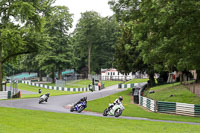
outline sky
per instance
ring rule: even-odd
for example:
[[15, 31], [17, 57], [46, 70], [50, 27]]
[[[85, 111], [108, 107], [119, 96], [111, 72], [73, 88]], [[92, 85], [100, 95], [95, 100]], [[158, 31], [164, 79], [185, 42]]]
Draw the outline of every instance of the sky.
[[108, 1], [110, 0], [56, 0], [55, 5], [61, 5], [61, 6], [63, 5], [68, 7], [69, 8], [69, 12], [72, 14], [74, 14], [73, 19], [73, 28], [70, 30], [73, 31], [81, 16], [81, 12], [82, 13], [86, 11], [95, 11], [99, 13], [100, 15], [100, 16], [104, 17], [113, 15], [113, 11], [111, 10], [109, 4], [108, 6]]

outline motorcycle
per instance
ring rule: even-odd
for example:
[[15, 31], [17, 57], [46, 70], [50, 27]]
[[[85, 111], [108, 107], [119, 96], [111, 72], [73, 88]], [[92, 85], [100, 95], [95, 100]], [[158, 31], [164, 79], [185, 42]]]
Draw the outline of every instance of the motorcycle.
[[70, 112], [77, 111], [79, 113], [81, 113], [87, 106], [87, 101], [83, 101], [79, 103], [74, 105], [70, 108]]
[[125, 109], [122, 103], [118, 103], [116, 104], [112, 107], [111, 108], [112, 104], [109, 104], [109, 107], [104, 110], [103, 115], [104, 116], [110, 115], [111, 116], [119, 117], [122, 113], [123, 110]]
[[45, 101], [46, 103], [48, 99], [50, 94], [48, 93], [46, 94], [44, 94], [40, 96], [39, 100], [39, 104], [40, 104]]

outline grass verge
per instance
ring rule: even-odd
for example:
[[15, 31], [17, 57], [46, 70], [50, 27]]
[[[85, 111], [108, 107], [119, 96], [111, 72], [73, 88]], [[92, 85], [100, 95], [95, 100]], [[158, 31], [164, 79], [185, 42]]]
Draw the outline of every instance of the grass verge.
[[125, 83], [126, 84], [139, 83], [147, 82], [149, 79], [133, 79]]
[[127, 116], [137, 117], [141, 117], [153, 119], [166, 120], [178, 121], [195, 122], [200, 122], [200, 118], [185, 116], [174, 115], [166, 114], [156, 113], [148, 111], [140, 106], [135, 104], [132, 104], [131, 93], [131, 89], [128, 89], [128, 90], [121, 92], [99, 99], [91, 101], [88, 102], [88, 106], [87, 110], [89, 111], [103, 113], [106, 107], [107, 108], [109, 103], [111, 103], [117, 98], [120, 96], [123, 96], [123, 105], [125, 106], [125, 110], [124, 110], [122, 115]]
[[[188, 90], [185, 86], [180, 84], [181, 83], [176, 83], [172, 84], [169, 84], [157, 86], [150, 89], [150, 90], [154, 90], [156, 92], [154, 93], [149, 94], [147, 90], [145, 93], [145, 96], [158, 101], [162, 101], [175, 102], [185, 103], [194, 104], [200, 104], [200, 97], [197, 96]], [[174, 96], [169, 96], [172, 95]]]
[[65, 91], [53, 90], [39, 87], [33, 86], [28, 85], [20, 83], [18, 85], [18, 89], [25, 90], [33, 92], [38, 92], [38, 89], [40, 88], [42, 92], [41, 94], [22, 94], [22, 98], [31, 98], [38, 97], [43, 94], [45, 94], [49, 92], [50, 94], [50, 96], [65, 95], [69, 94], [82, 93], [80, 92], [71, 92]]
[[[88, 87], [89, 84], [92, 84], [92, 81], [90, 80], [79, 80], [75, 81], [68, 81], [66, 82], [66, 86], [64, 87], [69, 88], [77, 88]], [[103, 86], [106, 87], [121, 83], [123, 82], [121, 81], [103, 81], [101, 82], [105, 85]], [[55, 86], [55, 84], [51, 83], [47, 84], [45, 85]]]
[[150, 121], [134, 120], [118, 119], [98, 117], [92, 116], [88, 116], [73, 114], [57, 113], [41, 111], [36, 111], [21, 109], [8, 108], [4, 108], [0, 107], [0, 117], [1, 115], [0, 124], [0, 132], [3, 133], [115, 133], [113, 132], [122, 133], [140, 133], [144, 132], [153, 133], [157, 133], [174, 132], [172, 133], [189, 132], [198, 133], [200, 129], [200, 125], [196, 125], [180, 124], [174, 123], [154, 122]]

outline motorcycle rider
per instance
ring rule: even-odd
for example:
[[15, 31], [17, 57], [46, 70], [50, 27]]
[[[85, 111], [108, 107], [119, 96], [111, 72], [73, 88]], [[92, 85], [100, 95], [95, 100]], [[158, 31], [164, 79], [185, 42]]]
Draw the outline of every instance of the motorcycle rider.
[[81, 98], [76, 104], [73, 105], [75, 106], [80, 103], [86, 101], [86, 105], [87, 103], [87, 97], [85, 97]]
[[50, 93], [46, 93], [48, 94], [44, 94], [39, 97], [42, 97], [44, 95], [47, 97], [45, 100], [46, 103], [50, 95]]
[[120, 95], [119, 98], [118, 98], [109, 106], [109, 110], [113, 108], [112, 107], [116, 104], [118, 104], [122, 103], [123, 99], [122, 95], [121, 97]]

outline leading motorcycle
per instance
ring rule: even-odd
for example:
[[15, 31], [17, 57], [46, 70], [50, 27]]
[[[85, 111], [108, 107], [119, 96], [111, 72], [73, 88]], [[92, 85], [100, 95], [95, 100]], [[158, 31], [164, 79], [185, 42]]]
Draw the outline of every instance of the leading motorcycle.
[[110, 107], [114, 104], [109, 104], [109, 107], [104, 110], [103, 115], [104, 116], [110, 115], [111, 116], [119, 117], [122, 113], [123, 110], [125, 109], [122, 103], [118, 103], [116, 104], [112, 107]]

